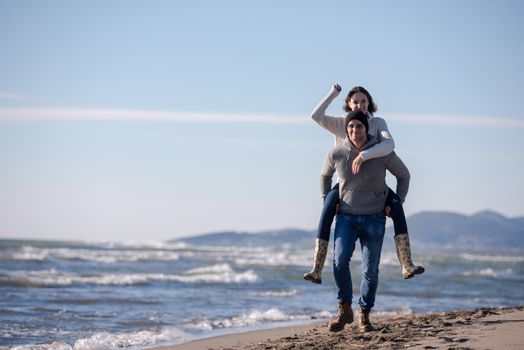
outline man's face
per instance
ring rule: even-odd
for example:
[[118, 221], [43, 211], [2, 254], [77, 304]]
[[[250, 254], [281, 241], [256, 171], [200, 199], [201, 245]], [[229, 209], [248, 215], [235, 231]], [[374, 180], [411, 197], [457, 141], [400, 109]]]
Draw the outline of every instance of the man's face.
[[358, 120], [355, 119], [350, 121], [347, 127], [347, 132], [349, 136], [350, 141], [354, 144], [358, 146], [364, 144], [366, 140], [366, 132], [364, 124]]

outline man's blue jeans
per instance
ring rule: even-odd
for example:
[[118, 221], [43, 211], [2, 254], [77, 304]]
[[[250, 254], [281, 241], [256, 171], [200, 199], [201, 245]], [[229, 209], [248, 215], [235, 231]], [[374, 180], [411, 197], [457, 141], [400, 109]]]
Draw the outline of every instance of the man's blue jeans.
[[379, 265], [385, 229], [385, 216], [382, 211], [378, 213], [370, 215], [357, 215], [341, 214], [337, 215], [334, 236], [334, 275], [338, 291], [338, 300], [341, 301], [351, 302], [353, 297], [352, 288], [352, 281], [350, 271], [350, 263], [357, 239], [360, 240], [362, 255], [362, 277], [360, 290], [361, 296], [359, 300], [359, 306], [370, 310], [374, 305], [376, 292], [378, 285]]
[[[328, 193], [325, 198], [317, 230], [316, 238], [330, 241], [331, 227], [336, 214], [336, 209], [339, 202], [339, 184], [337, 183]], [[394, 230], [394, 235], [403, 234], [408, 233], [408, 229], [405, 215], [402, 204], [399, 197], [392, 189], [388, 187], [388, 193], [385, 204], [386, 206], [390, 206], [391, 210], [390, 214], [393, 222]]]

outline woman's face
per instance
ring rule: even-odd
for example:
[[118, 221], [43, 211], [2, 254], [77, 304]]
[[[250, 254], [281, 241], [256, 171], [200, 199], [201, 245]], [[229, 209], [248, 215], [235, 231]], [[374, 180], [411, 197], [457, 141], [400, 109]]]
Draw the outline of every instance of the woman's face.
[[367, 114], [368, 110], [369, 102], [366, 95], [364, 93], [360, 92], [355, 92], [350, 99], [348, 104], [349, 108], [353, 111], [360, 111]]

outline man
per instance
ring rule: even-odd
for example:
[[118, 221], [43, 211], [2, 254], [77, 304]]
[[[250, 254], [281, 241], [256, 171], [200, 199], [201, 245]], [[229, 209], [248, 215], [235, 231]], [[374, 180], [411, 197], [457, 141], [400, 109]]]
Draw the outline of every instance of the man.
[[396, 193], [403, 203], [408, 192], [410, 175], [407, 168], [394, 152], [382, 157], [369, 160], [363, 164], [358, 174], [352, 173], [352, 162], [359, 154], [379, 141], [367, 134], [369, 129], [367, 116], [360, 111], [349, 112], [345, 120], [347, 138], [344, 143], [328, 152], [321, 174], [321, 191], [323, 198], [330, 191], [333, 174], [337, 172], [340, 187], [339, 206], [334, 235], [334, 274], [338, 292], [339, 312], [336, 318], [329, 323], [329, 330], [336, 332], [343, 330], [344, 326], [353, 322], [353, 313], [351, 308], [352, 296], [352, 283], [349, 265], [357, 239], [360, 240], [362, 255], [362, 278], [360, 290], [361, 294], [359, 301], [359, 328], [363, 331], [371, 331], [373, 327], [368, 317], [374, 304], [378, 282], [379, 264], [385, 229], [385, 219], [384, 208], [388, 190], [385, 180], [386, 170], [390, 171], [397, 179]]

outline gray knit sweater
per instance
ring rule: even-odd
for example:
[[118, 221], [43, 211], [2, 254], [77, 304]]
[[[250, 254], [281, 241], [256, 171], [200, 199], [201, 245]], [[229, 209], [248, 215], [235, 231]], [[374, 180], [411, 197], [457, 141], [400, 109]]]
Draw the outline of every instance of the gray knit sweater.
[[[393, 152], [385, 156], [368, 160], [362, 164], [360, 172], [356, 175], [352, 174], [351, 165], [360, 152], [346, 139], [343, 144], [332, 149], [327, 154], [321, 174], [320, 181], [322, 198], [324, 198], [331, 189], [333, 174], [337, 173], [339, 180], [339, 213], [358, 215], [369, 215], [383, 211], [388, 191], [385, 179], [386, 169], [396, 177], [397, 181], [396, 193], [403, 203], [408, 192], [410, 176], [409, 171], [399, 157]], [[371, 136], [367, 143], [360, 150], [368, 149], [377, 143], [376, 138]]]

